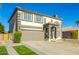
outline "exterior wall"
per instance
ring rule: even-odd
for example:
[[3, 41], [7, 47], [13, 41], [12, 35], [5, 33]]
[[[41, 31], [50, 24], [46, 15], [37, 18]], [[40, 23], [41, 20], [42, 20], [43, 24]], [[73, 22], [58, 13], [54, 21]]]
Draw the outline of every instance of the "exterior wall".
[[[35, 18], [34, 19], [35, 14], [33, 14], [33, 22], [29, 22], [24, 20], [24, 12], [19, 10], [16, 12], [18, 14], [15, 16], [13, 16], [12, 20], [10, 22], [10, 32], [16, 32], [15, 31], [16, 28], [17, 31], [21, 31], [22, 33], [22, 40], [25, 40], [23, 41], [28, 40], [26, 41], [31, 40], [43, 40], [44, 39], [43, 30], [44, 19], [46, 19], [46, 22], [45, 23], [51, 22], [52, 23], [59, 22], [60, 24], [58, 29], [61, 29], [61, 22], [62, 21], [58, 20], [48, 17], [44, 16], [46, 17], [43, 17], [43, 23], [36, 23], [34, 22]], [[59, 38], [61, 38], [61, 32], [60, 30], [60, 34], [59, 32], [60, 36], [56, 37]], [[14, 21], [14, 20], [16, 20], [16, 24]], [[15, 25], [13, 24], [15, 23]], [[13, 30], [14, 30], [14, 31], [13, 31]]]
[[17, 17], [18, 15], [17, 20], [18, 31], [21, 31], [22, 33], [22, 41], [29, 41], [33, 40], [31, 41], [35, 40], [39, 41], [37, 40], [43, 40], [43, 24], [35, 23], [34, 20], [34, 13], [33, 16], [33, 22], [31, 22], [25, 21], [23, 16], [25, 15], [23, 13], [25, 12], [19, 11], [18, 10]]
[[21, 28], [24, 29], [27, 27], [36, 28], [34, 29], [39, 28], [42, 30], [43, 26], [43, 24], [35, 23], [34, 20], [34, 13], [33, 16], [33, 22], [29, 22], [24, 20], [24, 12], [20, 11], [18, 11], [17, 16], [18, 16], [17, 19], [17, 24], [18, 26], [17, 25], [18, 29], [19, 32]]
[[[18, 31], [22, 31], [23, 32], [23, 36], [24, 38], [22, 38], [26, 40], [25, 38], [26, 38], [26, 35], [28, 35], [27, 32], [31, 33], [30, 35], [31, 36], [32, 32], [35, 36], [33, 36], [33, 38], [37, 35], [38, 36], [38, 38], [41, 38], [41, 39], [38, 40], [41, 40], [42, 38], [41, 37], [43, 36], [44, 37], [42, 34], [40, 34], [41, 32], [43, 33], [42, 31], [43, 31], [43, 24], [44, 24], [44, 20], [43, 21], [42, 25], [41, 23], [36, 23], [34, 21], [35, 18], [34, 18], [35, 14], [33, 14], [33, 22], [29, 22], [24, 20], [24, 12], [23, 11], [18, 11], [18, 17], [17, 16], [18, 20], [17, 21], [19, 22], [17, 24], [18, 25]], [[58, 32], [57, 34], [57, 39], [61, 39], [62, 38], [61, 24], [62, 22], [60, 20], [53, 19], [48, 17], [43, 17], [43, 19], [46, 19], [46, 23], [51, 22], [52, 23], [58, 22], [59, 23], [59, 27], [57, 27], [57, 32]], [[60, 30], [60, 32], [58, 32], [58, 29]], [[26, 31], [26, 34], [25, 34], [25, 31]], [[38, 33], [36, 33], [37, 31]], [[38, 36], [38, 34], [40, 35]], [[29, 36], [27, 38], [29, 38]], [[40, 30], [40, 33], [39, 30]], [[24, 30], [26, 30], [24, 31]], [[36, 31], [36, 32], [35, 31]], [[34, 33], [35, 32], [35, 33]], [[36, 34], [35, 33], [36, 33]], [[31, 38], [30, 39], [31, 39]]]
[[9, 33], [13, 33], [11, 35], [11, 40], [13, 40], [13, 36], [14, 34], [17, 30], [17, 11], [12, 18], [9, 23]]
[[16, 22], [15, 24], [16, 18], [16, 14], [14, 14], [14, 15], [9, 23], [9, 31], [10, 33], [15, 32], [16, 28]]
[[26, 27], [26, 25], [31, 26], [40, 27], [44, 27], [42, 25], [44, 24], [39, 23], [35, 23], [34, 21], [35, 17], [34, 19], [35, 14], [33, 14], [33, 22], [31, 22], [25, 21], [24, 16], [24, 12], [20, 11], [22, 15], [20, 17], [21, 21], [21, 25], [25, 25]]

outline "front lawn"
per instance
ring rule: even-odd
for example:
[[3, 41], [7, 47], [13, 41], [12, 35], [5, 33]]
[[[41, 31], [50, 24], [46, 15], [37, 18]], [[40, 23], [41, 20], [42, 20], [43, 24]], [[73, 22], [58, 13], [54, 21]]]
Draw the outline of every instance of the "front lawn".
[[20, 45], [18, 46], [13, 46], [13, 47], [17, 52], [18, 54], [23, 55], [38, 55], [30, 49], [24, 46], [25, 45]]
[[8, 55], [7, 48], [6, 50], [5, 46], [0, 46], [0, 55]]

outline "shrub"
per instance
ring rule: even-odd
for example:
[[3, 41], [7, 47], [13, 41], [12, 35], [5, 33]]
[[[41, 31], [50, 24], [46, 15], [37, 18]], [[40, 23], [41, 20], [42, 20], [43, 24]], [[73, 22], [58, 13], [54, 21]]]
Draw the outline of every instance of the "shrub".
[[71, 34], [72, 35], [72, 39], [78, 39], [78, 31], [72, 31]]
[[0, 32], [4, 33], [2, 32], [4, 32], [4, 27], [0, 22]]
[[21, 32], [15, 32], [14, 35], [14, 42], [16, 43], [20, 43], [22, 34]]

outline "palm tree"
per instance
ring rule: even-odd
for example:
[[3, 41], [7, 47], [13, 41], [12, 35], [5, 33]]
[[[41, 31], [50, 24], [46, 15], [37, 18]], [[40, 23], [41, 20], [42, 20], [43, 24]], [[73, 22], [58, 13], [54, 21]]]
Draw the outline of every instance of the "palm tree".
[[79, 20], [78, 19], [75, 23], [76, 23], [78, 27], [79, 24]]

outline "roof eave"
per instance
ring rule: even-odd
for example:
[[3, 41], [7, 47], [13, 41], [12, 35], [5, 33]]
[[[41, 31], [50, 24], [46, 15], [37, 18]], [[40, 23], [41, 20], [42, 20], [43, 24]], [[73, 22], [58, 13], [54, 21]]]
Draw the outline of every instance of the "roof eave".
[[19, 8], [15, 8], [15, 9], [8, 21], [9, 23], [10, 21], [18, 9]]
[[[32, 14], [37, 14], [48, 17], [52, 18], [54, 17], [43, 14], [39, 13], [26, 10], [19, 7], [16, 7], [13, 13], [12, 12], [12, 16], [11, 16], [8, 21], [9, 23], [11, 19], [17, 10], [25, 11], [26, 13], [26, 11], [29, 12], [34, 13]], [[64, 21], [62, 19], [55, 18], [53, 18], [57, 20]]]

